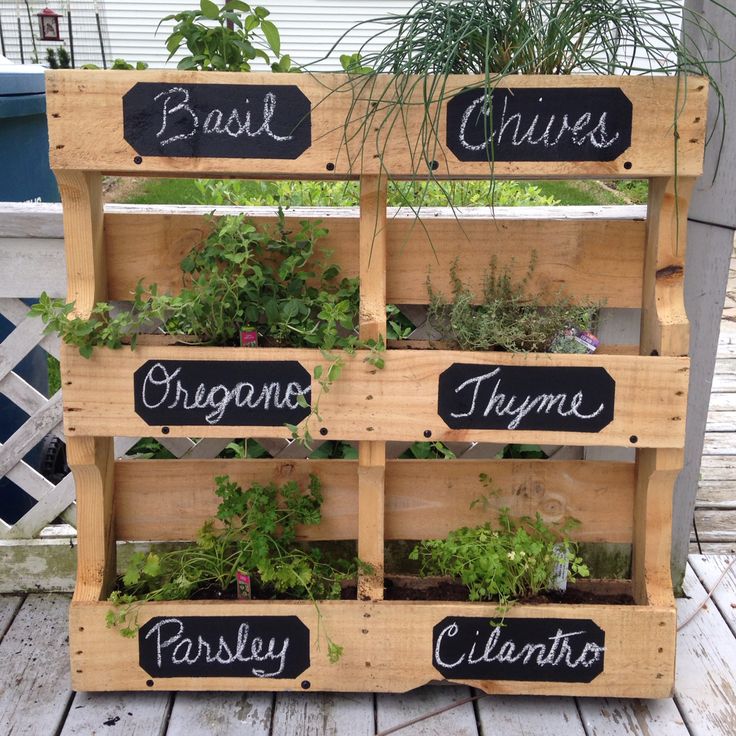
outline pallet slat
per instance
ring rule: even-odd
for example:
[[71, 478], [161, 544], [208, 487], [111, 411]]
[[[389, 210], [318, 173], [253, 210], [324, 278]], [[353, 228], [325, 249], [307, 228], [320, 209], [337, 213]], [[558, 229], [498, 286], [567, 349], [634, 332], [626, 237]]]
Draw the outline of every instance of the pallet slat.
[[[363, 138], [355, 123], [346, 132], [352, 143], [344, 146], [344, 125], [350, 106], [355, 105], [354, 121], [359, 125], [361, 112], [368, 105], [367, 93], [350, 91], [346, 75], [330, 74], [277, 76], [257, 72], [241, 77], [242, 83], [266, 85], [277, 93], [280, 85], [297, 86], [311, 102], [312, 144], [296, 159], [181, 158], [145, 156], [135, 162], [136, 152], [124, 139], [121, 98], [138, 82], [142, 80], [172, 85], [205, 84], [233, 84], [239, 81], [232, 73], [203, 73], [156, 70], [148, 72], [57, 71], [47, 74], [47, 99], [52, 168], [92, 170], [133, 175], [218, 175], [306, 177], [346, 177], [379, 173], [382, 165], [395, 176], [414, 176], [426, 163], [412, 147], [420, 133], [422, 115], [421, 84], [413, 85], [413, 95], [405, 101], [406, 123], [400, 115], [393, 125], [364, 141], [363, 156], [357, 142]], [[702, 170], [707, 83], [699, 77], [687, 77], [678, 93], [678, 80], [671, 77], [592, 77], [588, 75], [563, 76], [509, 76], [500, 82], [499, 87], [528, 88], [620, 88], [633, 104], [632, 145], [613, 161], [494, 162], [495, 176], [598, 177], [651, 177], [677, 173], [697, 176]], [[445, 148], [446, 116], [430, 111], [430, 119], [439, 123], [439, 145], [433, 153], [437, 176], [488, 177], [489, 162], [460, 162]], [[446, 84], [444, 99], [468, 86], [482, 83], [483, 76], [451, 76]], [[679, 145], [676, 159], [673, 142], [673, 110], [683, 108], [678, 119]], [[376, 95], [381, 85], [391, 84], [386, 78], [377, 82]], [[382, 151], [382, 162], [373, 156], [375, 150]]]
[[[252, 677], [193, 677], [153, 678], [138, 666], [138, 644], [105, 627], [106, 602], [72, 602], [71, 623], [74, 640], [72, 659], [73, 685], [80, 690], [128, 689], [133, 690], [242, 690], [255, 691], [292, 689], [305, 680], [311, 689], [341, 692], [403, 692], [441, 678], [432, 664], [432, 627], [448, 616], [472, 616], [493, 619], [498, 615], [494, 604], [453, 603], [330, 601], [319, 602], [322, 623], [332, 639], [345, 647], [338, 663], [329, 663], [324, 640], [318, 648], [317, 615], [310, 601], [222, 602], [177, 601], [170, 603], [143, 604], [138, 612], [141, 625], [154, 616], [257, 615], [298, 616], [311, 632], [311, 665], [295, 680]], [[507, 619], [521, 617], [592, 620], [606, 633], [605, 669], [589, 683], [471, 680], [464, 683], [491, 693], [604, 695], [620, 697], [664, 697], [670, 694], [674, 673], [674, 607], [603, 605], [548, 605], [542, 606], [516, 605], [507, 615]], [[104, 659], [95, 655], [106, 651]]]
[[[549, 522], [561, 521], [570, 515], [582, 523], [572, 534], [578, 541], [631, 543], [635, 473], [632, 463], [568, 461], [463, 460], [459, 461], [394, 460], [386, 462], [386, 539], [418, 539], [444, 536], [451, 528], [497, 520], [495, 509], [508, 505], [513, 515], [534, 515], [538, 512]], [[215, 475], [225, 474], [245, 488], [253, 482], [296, 480], [304, 485], [310, 472], [322, 479], [324, 496], [323, 520], [319, 527], [301, 529], [302, 538], [309, 540], [357, 539], [357, 462], [344, 460], [150, 461], [127, 460], [115, 463], [115, 536], [122, 540], [172, 540], [193, 539], [204, 521], [216, 512], [218, 499], [213, 492]], [[479, 473], [488, 473], [499, 492], [486, 513], [469, 506], [482, 493], [490, 492], [479, 483]]]
[[[355, 357], [347, 359], [341, 377], [320, 400], [321, 423], [314, 423], [311, 433], [318, 437], [317, 428], [327, 427], [329, 438], [347, 439], [422, 440], [430, 436], [434, 440], [603, 445], [631, 445], [630, 437], [634, 436], [639, 446], [681, 447], [684, 441], [686, 400], [689, 362], [686, 358], [615, 356], [586, 356], [543, 354], [478, 353], [454, 351], [387, 351], [384, 370], [376, 370], [363, 361], [365, 354], [360, 350]], [[616, 383], [614, 420], [599, 433], [510, 430], [449, 429], [437, 413], [437, 390], [439, 374], [454, 363], [532, 366], [604, 367]], [[65, 345], [62, 378], [65, 400], [65, 432], [69, 435], [119, 435], [140, 436], [160, 434], [160, 428], [148, 426], [135, 412], [132, 379], [133, 373], [148, 360], [297, 360], [311, 375], [315, 365], [325, 363], [318, 351], [303, 349], [262, 349], [246, 351], [235, 348], [196, 348], [139, 346], [135, 351], [97, 349], [91, 359], [83, 359], [76, 350]], [[232, 437], [233, 427], [201, 426], [171, 426], [169, 436]], [[238, 427], [238, 433], [287, 437], [291, 434], [284, 426], [268, 427]]]
[[[427, 278], [430, 274], [434, 290], [450, 296], [449, 268], [457, 256], [459, 276], [477, 296], [482, 293], [483, 269], [497, 255], [500, 264], [508, 266], [515, 281], [523, 279], [534, 251], [538, 262], [529, 285], [529, 291], [541, 293], [543, 304], [555, 299], [562, 289], [573, 300], [597, 301], [610, 308], [641, 306], [645, 225], [644, 221], [584, 219], [554, 220], [509, 218], [489, 212], [494, 221], [458, 216], [428, 217], [419, 224], [411, 211], [389, 218], [386, 224], [387, 252], [386, 297], [389, 304], [427, 304]], [[181, 260], [209, 231], [211, 226], [202, 214], [110, 213], [105, 213], [105, 236], [108, 264], [108, 287], [110, 300], [129, 300], [140, 278], [145, 284], [156, 283], [162, 293], [178, 293], [182, 286]], [[329, 261], [339, 264], [345, 277], [358, 276], [358, 217], [311, 216], [321, 220], [330, 233], [317, 244], [333, 253]], [[276, 225], [276, 217], [252, 217], [258, 228]], [[305, 215], [286, 216], [286, 228], [294, 230]], [[609, 257], [615, 249], [616, 259]]]

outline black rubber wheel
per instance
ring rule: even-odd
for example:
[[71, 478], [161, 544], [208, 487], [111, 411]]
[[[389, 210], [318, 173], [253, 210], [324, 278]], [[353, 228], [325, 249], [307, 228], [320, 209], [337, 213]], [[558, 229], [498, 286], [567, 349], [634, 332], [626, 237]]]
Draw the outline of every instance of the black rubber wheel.
[[39, 466], [39, 472], [48, 480], [55, 485], [59, 483], [70, 471], [67, 464], [66, 449], [65, 443], [61, 439], [54, 435], [49, 434], [45, 436], [41, 443]]

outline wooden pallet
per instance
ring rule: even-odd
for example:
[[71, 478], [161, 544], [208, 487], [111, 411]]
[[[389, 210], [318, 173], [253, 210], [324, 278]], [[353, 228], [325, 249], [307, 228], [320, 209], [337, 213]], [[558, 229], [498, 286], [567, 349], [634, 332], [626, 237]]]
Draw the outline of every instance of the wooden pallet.
[[[360, 335], [364, 340], [386, 335], [385, 303], [423, 304], [428, 262], [439, 288], [456, 256], [471, 287], [478, 287], [482, 267], [495, 255], [523, 270], [532, 250], [540, 250], [533, 286], [550, 300], [562, 286], [573, 299], [600, 298], [613, 307], [642, 308], [641, 338], [637, 356], [615, 348], [590, 356], [388, 350], [383, 371], [368, 366], [360, 353], [347, 361], [342, 377], [320, 402], [320, 437], [359, 441], [358, 461], [113, 461], [113, 434], [185, 437], [288, 436], [283, 426], [225, 425], [224, 416], [155, 422], [141, 409], [146, 377], [162, 378], [161, 367], [207, 361], [212, 372], [274, 360], [300, 364], [309, 376], [322, 360], [318, 351], [141, 345], [135, 352], [98, 350], [90, 361], [65, 348], [62, 373], [66, 436], [78, 493], [79, 571], [71, 612], [72, 677], [76, 689], [403, 691], [441, 678], [471, 684], [489, 692], [659, 697], [669, 694], [674, 682], [675, 614], [670, 575], [671, 494], [682, 463], [688, 379], [688, 327], [683, 301], [686, 219], [690, 190], [701, 169], [707, 87], [701, 78], [512, 77], [502, 83], [521, 99], [533, 93], [566, 99], [623, 94], [631, 102], [631, 142], [612, 160], [508, 160], [493, 162], [497, 177], [647, 177], [651, 183], [647, 221], [580, 221], [476, 219], [386, 217], [386, 174], [372, 153], [379, 145], [388, 174], [397, 178], [425, 176], [406, 143], [421, 130], [416, 104], [389, 137], [345, 146], [342, 122], [352, 105], [368, 105], [364, 95], [352, 96], [342, 75], [299, 76], [54, 71], [47, 76], [51, 158], [62, 192], [70, 298], [83, 315], [99, 300], [127, 298], [138, 279], [175, 291], [180, 258], [211, 226], [201, 215], [102, 215], [101, 174], [360, 179], [360, 215], [331, 218], [327, 243], [346, 274], [361, 277]], [[189, 539], [215, 508], [211, 478], [224, 472], [241, 482], [305, 477], [310, 471], [319, 473], [325, 485], [324, 521], [304, 537], [316, 540], [357, 539], [358, 553], [376, 572], [359, 580], [359, 600], [320, 602], [323, 623], [346, 650], [337, 665], [328, 663], [315, 609], [308, 601], [176, 602], [141, 605], [139, 640], [128, 640], [105, 627], [106, 599], [115, 578], [115, 539]], [[632, 579], [624, 584], [636, 605], [522, 605], [510, 610], [505, 629], [488, 626], [496, 611], [492, 604], [384, 601], [384, 540], [440, 537], [479, 518], [467, 510], [483, 471], [502, 489], [495, 505], [556, 520], [571, 515], [582, 520], [578, 540], [632, 545]], [[530, 429], [456, 421], [437, 395], [460, 369], [477, 378], [484, 369], [499, 375], [597, 375], [610, 416], [595, 429]], [[255, 100], [308, 99], [312, 138], [291, 158], [253, 158], [212, 154], [209, 139], [201, 143], [206, 155], [160, 155], [160, 135], [197, 138], [203, 130], [217, 131], [248, 92]], [[636, 447], [636, 463], [577, 461], [386, 461], [387, 440], [455, 442], [521, 442]], [[462, 161], [443, 143], [454, 129], [443, 108], [437, 108], [438, 138], [431, 163], [440, 178], [487, 178], [488, 161]], [[271, 653], [258, 667], [245, 653], [243, 621], [270, 641]], [[199, 93], [226, 109], [191, 128]], [[457, 96], [478, 78], [451, 77], [445, 94]], [[207, 641], [226, 661], [202, 664]], [[190, 126], [176, 129], [168, 116], [183, 115]], [[390, 77], [376, 83], [391, 95]], [[671, 123], [679, 108], [677, 141]], [[248, 652], [263, 654], [265, 639]], [[261, 85], [245, 90], [217, 85]], [[474, 406], [480, 390], [464, 398]]]

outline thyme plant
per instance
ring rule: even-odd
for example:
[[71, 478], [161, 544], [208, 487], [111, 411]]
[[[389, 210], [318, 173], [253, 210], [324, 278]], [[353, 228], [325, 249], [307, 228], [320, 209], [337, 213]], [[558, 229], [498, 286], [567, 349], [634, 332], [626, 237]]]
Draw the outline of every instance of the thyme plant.
[[529, 291], [529, 283], [536, 265], [536, 252], [533, 252], [526, 274], [518, 281], [513, 280], [508, 267], [501, 269], [493, 258], [484, 278], [482, 297], [478, 299], [462, 281], [458, 273], [458, 259], [451, 266], [452, 299], [448, 300], [433, 289], [428, 278], [429, 299], [428, 322], [445, 339], [454, 342], [463, 350], [492, 350], [499, 349], [516, 352], [524, 351], [543, 352], [548, 351], [563, 352], [554, 348], [560, 344], [558, 337], [569, 327], [589, 329], [599, 305], [591, 304], [575, 305], [567, 298], [559, 294], [551, 304], [541, 308], [539, 297]]

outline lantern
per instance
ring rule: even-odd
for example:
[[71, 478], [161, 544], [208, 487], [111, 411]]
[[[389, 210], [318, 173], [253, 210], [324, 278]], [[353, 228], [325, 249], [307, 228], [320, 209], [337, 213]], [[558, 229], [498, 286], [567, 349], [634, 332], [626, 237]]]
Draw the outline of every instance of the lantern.
[[36, 15], [39, 19], [40, 35], [41, 40], [48, 41], [58, 41], [62, 40], [59, 33], [59, 14], [48, 8], [46, 8]]

